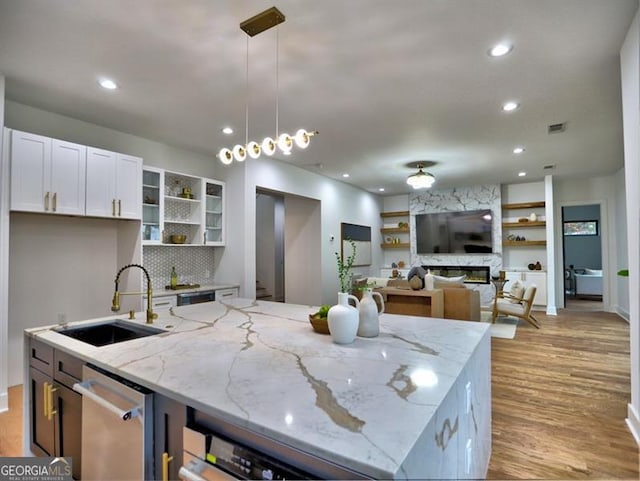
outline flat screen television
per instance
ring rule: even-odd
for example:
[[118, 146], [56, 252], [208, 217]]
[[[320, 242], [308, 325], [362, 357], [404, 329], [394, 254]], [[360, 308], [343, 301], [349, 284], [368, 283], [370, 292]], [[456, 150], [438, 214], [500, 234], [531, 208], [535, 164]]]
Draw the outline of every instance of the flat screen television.
[[417, 254], [457, 254], [492, 253], [492, 213], [490, 209], [468, 211], [419, 214], [415, 215], [415, 222]]

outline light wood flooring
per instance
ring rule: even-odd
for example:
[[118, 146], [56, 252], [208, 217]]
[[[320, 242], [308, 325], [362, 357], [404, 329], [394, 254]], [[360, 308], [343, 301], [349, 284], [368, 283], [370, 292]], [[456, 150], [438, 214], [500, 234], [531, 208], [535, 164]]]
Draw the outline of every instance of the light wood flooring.
[[630, 393], [630, 348], [628, 323], [614, 314], [599, 312], [581, 312], [562, 310], [558, 316], [536, 315], [543, 327], [539, 330], [521, 321], [514, 340], [492, 338], [492, 455], [488, 475], [488, 479], [639, 479], [639, 450], [625, 423]]
[[[630, 399], [629, 344], [629, 325], [616, 315], [599, 312], [574, 312], [562, 310], [559, 316], [536, 315], [543, 325], [540, 331], [525, 323], [518, 325], [515, 340], [492, 338], [492, 455], [488, 475], [492, 480], [532, 479], [639, 480], [639, 459], [638, 448], [625, 424], [627, 404]], [[0, 414], [0, 456], [21, 456], [21, 410], [22, 388], [17, 386], [9, 389], [10, 412]]]

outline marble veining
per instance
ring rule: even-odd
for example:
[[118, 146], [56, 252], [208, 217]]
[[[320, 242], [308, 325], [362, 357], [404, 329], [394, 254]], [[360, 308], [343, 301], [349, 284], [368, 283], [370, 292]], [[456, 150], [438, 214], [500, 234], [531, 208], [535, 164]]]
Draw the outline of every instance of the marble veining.
[[[160, 313], [155, 325], [168, 331], [162, 334], [97, 348], [45, 328], [29, 330], [27, 334], [181, 402], [304, 451], [375, 478], [412, 478], [444, 474], [437, 463], [424, 466], [423, 454], [431, 442], [437, 450], [435, 437], [425, 432], [440, 432], [439, 442], [444, 445], [456, 436], [457, 422], [445, 430], [437, 415], [450, 400], [462, 374], [470, 370], [483, 380], [474, 393], [474, 403], [483, 406], [478, 415], [490, 417], [490, 398], [483, 387], [489, 380], [490, 325], [481, 323], [381, 314], [381, 335], [375, 338], [359, 338], [351, 345], [338, 345], [331, 342], [330, 336], [314, 333], [308, 321], [308, 315], [316, 311], [316, 307], [239, 299], [177, 307]], [[478, 456], [481, 472], [488, 460], [488, 454]], [[489, 453], [491, 448], [483, 447], [478, 453]], [[436, 422], [440, 428], [430, 431]]]
[[436, 434], [435, 439], [437, 445], [442, 451], [446, 450], [449, 443], [454, 436], [458, 430], [458, 417], [456, 417], [453, 427], [449, 418], [445, 419], [440, 432]]
[[[411, 227], [410, 238], [410, 250], [411, 266], [430, 265], [489, 266], [491, 273], [496, 273], [502, 269], [502, 214], [500, 185], [496, 184], [437, 190], [425, 190], [409, 194], [410, 220]], [[491, 209], [493, 218], [492, 229], [492, 243], [493, 253], [489, 254], [418, 254], [416, 248], [415, 215], [425, 213], [450, 212], [481, 209]], [[480, 285], [466, 286], [479, 291], [482, 305], [491, 305], [494, 297], [494, 291], [492, 285]]]

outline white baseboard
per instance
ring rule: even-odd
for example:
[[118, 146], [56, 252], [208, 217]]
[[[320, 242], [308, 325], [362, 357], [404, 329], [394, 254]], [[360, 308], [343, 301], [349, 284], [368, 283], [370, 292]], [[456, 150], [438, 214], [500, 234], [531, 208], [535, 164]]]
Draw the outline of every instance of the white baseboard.
[[8, 410], [8, 392], [6, 391], [1, 393], [0, 394], [0, 413], [1, 413]]
[[640, 416], [639, 414], [630, 402], [628, 405], [628, 416], [626, 422], [635, 440], [640, 448]]
[[621, 309], [618, 305], [614, 310], [614, 312], [624, 319], [629, 323], [630, 321], [630, 314], [627, 310]]

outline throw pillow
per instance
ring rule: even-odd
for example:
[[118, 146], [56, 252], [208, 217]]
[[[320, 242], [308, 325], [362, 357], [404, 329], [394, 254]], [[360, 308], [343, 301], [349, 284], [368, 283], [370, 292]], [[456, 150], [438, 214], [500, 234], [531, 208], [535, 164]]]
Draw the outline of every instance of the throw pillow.
[[[522, 302], [517, 299], [523, 299], [522, 298], [524, 294], [525, 290], [524, 286], [518, 281], [513, 283], [510, 289], [509, 294], [512, 298], [509, 298], [509, 302], [516, 304], [520, 304]], [[518, 298], [514, 300], [513, 298]]]

